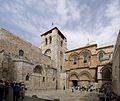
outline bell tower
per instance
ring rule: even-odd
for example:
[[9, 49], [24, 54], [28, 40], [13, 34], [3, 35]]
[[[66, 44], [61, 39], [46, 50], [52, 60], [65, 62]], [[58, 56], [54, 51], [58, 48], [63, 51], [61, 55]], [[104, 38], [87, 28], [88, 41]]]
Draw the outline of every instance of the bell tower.
[[65, 53], [67, 49], [67, 40], [66, 38], [57, 27], [54, 27], [54, 28], [48, 31], [41, 35], [42, 40], [41, 45], [42, 53], [45, 55], [49, 56], [51, 59], [52, 60], [54, 61], [54, 65], [57, 70], [57, 86], [59, 89], [60, 76], [60, 72], [64, 70], [65, 70], [64, 65], [65, 57]]

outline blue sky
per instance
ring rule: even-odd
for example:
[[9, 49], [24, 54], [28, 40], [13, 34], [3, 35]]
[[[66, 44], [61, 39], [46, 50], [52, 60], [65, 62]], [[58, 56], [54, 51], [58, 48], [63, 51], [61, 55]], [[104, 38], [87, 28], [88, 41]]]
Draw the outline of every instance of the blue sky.
[[[68, 42], [68, 49], [78, 48], [79, 47], [87, 45], [88, 43], [92, 44], [93, 43], [97, 43], [99, 46], [104, 45], [110, 44], [115, 42], [116, 38], [120, 28], [120, 0], [0, 0], [0, 27], [1, 27], [17, 35], [25, 40], [30, 42], [36, 46], [40, 47], [40, 35], [47, 31], [53, 27], [57, 26], [61, 31], [67, 38]], [[51, 25], [53, 21], [54, 25]]]

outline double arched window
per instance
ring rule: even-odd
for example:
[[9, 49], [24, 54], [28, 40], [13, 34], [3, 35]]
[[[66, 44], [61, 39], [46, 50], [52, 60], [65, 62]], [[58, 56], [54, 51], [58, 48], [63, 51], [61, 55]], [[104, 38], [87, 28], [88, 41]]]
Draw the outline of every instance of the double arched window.
[[90, 53], [89, 52], [85, 50], [86, 51], [81, 52], [83, 53], [79, 55], [82, 56], [83, 60], [83, 63], [88, 63], [90, 59]]
[[78, 60], [78, 54], [74, 53], [75, 54], [71, 54], [69, 58], [69, 62], [70, 60], [73, 65], [77, 64]]
[[89, 58], [89, 53], [85, 51], [84, 53], [83, 51], [83, 62], [86, 63], [88, 62]]
[[50, 35], [49, 38], [45, 38], [45, 45], [53, 43], [52, 42], [52, 37]]

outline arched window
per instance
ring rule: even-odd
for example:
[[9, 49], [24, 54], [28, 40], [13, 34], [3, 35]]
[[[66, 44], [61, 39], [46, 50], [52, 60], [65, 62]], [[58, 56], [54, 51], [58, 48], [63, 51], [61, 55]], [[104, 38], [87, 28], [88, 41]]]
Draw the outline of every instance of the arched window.
[[43, 77], [43, 82], [45, 82], [45, 77]]
[[51, 57], [51, 50], [49, 49], [47, 49], [44, 54]]
[[55, 81], [55, 77], [53, 77], [53, 81]]
[[64, 52], [60, 51], [60, 61], [62, 65], [63, 63], [63, 53]]
[[77, 60], [78, 60], [77, 56], [74, 56], [73, 59], [73, 63], [74, 65], [77, 64]]
[[43, 68], [39, 65], [38, 65], [34, 68], [33, 72], [36, 73], [42, 74], [43, 72]]
[[63, 45], [63, 41], [60, 42], [62, 48]]
[[29, 72], [26, 76], [26, 81], [29, 81]]
[[19, 50], [19, 56], [24, 56], [24, 51], [23, 50]]
[[45, 38], [45, 43], [47, 46], [47, 38]]
[[102, 70], [102, 79], [105, 80], [110, 80], [111, 78], [111, 73], [109, 69], [107, 68], [106, 68]]
[[49, 41], [51, 45], [52, 41], [52, 37], [50, 36], [49, 39], [51, 41]]
[[99, 61], [102, 61], [104, 54], [105, 53], [101, 52], [99, 54]]
[[87, 63], [89, 59], [89, 57], [90, 57], [88, 52], [83, 52], [83, 63]]
[[60, 66], [60, 70], [62, 70], [62, 66]]

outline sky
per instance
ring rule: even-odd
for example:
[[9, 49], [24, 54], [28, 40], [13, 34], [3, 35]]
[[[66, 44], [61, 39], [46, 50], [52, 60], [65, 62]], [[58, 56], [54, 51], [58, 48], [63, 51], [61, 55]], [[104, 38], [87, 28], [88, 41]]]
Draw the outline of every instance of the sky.
[[117, 36], [118, 33], [120, 29], [120, 0], [0, 0], [0, 28], [3, 28], [9, 31], [23, 39], [39, 47], [40, 46], [41, 38], [41, 34], [42, 34], [47, 31], [56, 26], [57, 27], [59, 28], [61, 32], [65, 35], [67, 39], [68, 49], [72, 49], [81, 47], [86, 45], [89, 44], [97, 43], [99, 45], [97, 46], [102, 46], [115, 43]]

